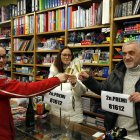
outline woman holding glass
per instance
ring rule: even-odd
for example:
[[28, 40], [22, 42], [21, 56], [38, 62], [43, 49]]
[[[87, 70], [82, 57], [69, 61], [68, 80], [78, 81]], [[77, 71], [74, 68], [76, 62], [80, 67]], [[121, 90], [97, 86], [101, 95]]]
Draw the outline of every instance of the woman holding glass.
[[68, 92], [66, 93], [69, 94], [69, 100], [67, 100], [66, 105], [61, 108], [61, 115], [60, 114], [60, 107], [55, 106], [51, 105], [50, 114], [52, 114], [56, 116], [58, 116], [70, 115], [70, 121], [75, 121], [73, 122], [81, 123], [83, 120], [83, 113], [81, 99], [81, 95], [85, 93], [86, 92], [86, 88], [77, 78], [78, 74], [81, 70], [82, 64], [79, 59], [75, 58], [74, 60], [74, 56], [71, 49], [68, 47], [63, 47], [65, 48], [61, 49], [56, 58], [53, 64], [52, 64], [50, 68], [50, 72], [49, 77], [52, 77], [60, 74], [61, 73], [67, 73], [69, 76], [68, 81], [55, 88], [56, 91], [60, 90], [64, 92]]

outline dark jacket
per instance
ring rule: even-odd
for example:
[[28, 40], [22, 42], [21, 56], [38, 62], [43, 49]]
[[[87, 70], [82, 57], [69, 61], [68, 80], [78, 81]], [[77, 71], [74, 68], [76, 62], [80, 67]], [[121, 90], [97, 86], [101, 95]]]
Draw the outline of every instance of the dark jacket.
[[[98, 94], [101, 94], [101, 90], [110, 91], [110, 92], [123, 93], [123, 87], [124, 77], [126, 70], [126, 68], [123, 62], [124, 61], [121, 61], [112, 72], [109, 77], [108, 77], [106, 81], [100, 82], [91, 77], [90, 77], [86, 80], [82, 82], [86, 85], [87, 89], [88, 88], [92, 91]], [[104, 124], [107, 131], [110, 130], [115, 127], [116, 122], [118, 115], [114, 113], [108, 112], [106, 112], [105, 116], [105, 120]], [[140, 135], [140, 101], [139, 103], [135, 103], [135, 108], [137, 124], [138, 124], [139, 133]], [[140, 79], [139, 79], [136, 84], [135, 87], [135, 92], [140, 92]]]

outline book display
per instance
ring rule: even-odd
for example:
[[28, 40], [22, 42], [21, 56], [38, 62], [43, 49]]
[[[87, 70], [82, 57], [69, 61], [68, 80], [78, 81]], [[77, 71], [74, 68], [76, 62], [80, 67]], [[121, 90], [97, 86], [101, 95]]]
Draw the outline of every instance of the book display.
[[[24, 82], [28, 82], [41, 80], [47, 77], [49, 73], [49, 69], [51, 64], [54, 60], [59, 50], [65, 46], [69, 46], [73, 49], [75, 57], [77, 57], [83, 62], [84, 66], [83, 68], [93, 73], [96, 78], [101, 81], [106, 79], [110, 70], [111, 70], [110, 65], [111, 61], [110, 56], [111, 52], [110, 45], [110, 19], [109, 10], [110, 0], [102, 0], [95, 2], [90, 0], [78, 1], [66, 1], [66, 2], [59, 0], [57, 4], [52, 0], [48, 1], [48, 3], [44, 3], [44, 0], [36, 1], [30, 3], [32, 9], [26, 11], [26, 13], [23, 12], [26, 5], [23, 0], [17, 0], [17, 6], [14, 5], [13, 17], [11, 19], [11, 26], [10, 28], [12, 32], [10, 39], [11, 39], [12, 49], [12, 64], [11, 77]], [[102, 118], [102, 122], [101, 125], [103, 125], [103, 115], [98, 114], [98, 112], [94, 113], [91, 112], [95, 111], [96, 106], [100, 106], [95, 103], [95, 107], [92, 106], [92, 109], [88, 111], [84, 110], [84, 114], [89, 121], [92, 118], [96, 120], [96, 117]], [[96, 100], [96, 95], [86, 94], [89, 99], [91, 98]], [[103, 14], [106, 7], [109, 11], [106, 11], [107, 17], [106, 19], [103, 18]], [[99, 129], [104, 130], [103, 126], [96, 128]], [[106, 69], [106, 75], [103, 73]], [[89, 125], [88, 121], [85, 125]], [[101, 97], [98, 97], [99, 102]]]
[[34, 80], [35, 73], [34, 72], [35, 57], [34, 48], [34, 26], [33, 26], [35, 22], [34, 19], [34, 15], [35, 14], [31, 13], [30, 14], [18, 16], [19, 17], [13, 17], [12, 22], [12, 28], [13, 32], [12, 37], [12, 45], [13, 43], [12, 50], [13, 48], [12, 55], [12, 78], [13, 78], [24, 81], [25, 82], [29, 81], [30, 82]]
[[[44, 0], [31, 0], [30, 2], [28, 0], [17, 0], [17, 5], [11, 3], [12, 10], [10, 10], [11, 14], [9, 16], [11, 20], [6, 19], [3, 23], [4, 16], [0, 18], [0, 43], [2, 46], [6, 46], [8, 52], [8, 59], [12, 61], [6, 65], [6, 71], [10, 71], [11, 77], [25, 82], [38, 81], [48, 77], [50, 67], [60, 49], [68, 45], [73, 50], [75, 57], [79, 58], [83, 63], [83, 68], [91, 73], [97, 80], [102, 81], [106, 79], [118, 61], [119, 62], [122, 58], [122, 53], [121, 49], [123, 43], [133, 39], [140, 40], [140, 23], [139, 19], [140, 15], [140, 0], [92, 0]], [[100, 97], [94, 94], [89, 91], [83, 98], [83, 106], [85, 106], [84, 115], [86, 115], [89, 122], [85, 124], [90, 124], [97, 121], [99, 126], [101, 123], [100, 129], [104, 130], [102, 125], [104, 116], [100, 113], [100, 109], [95, 113], [96, 103], [94, 103], [95, 106], [90, 106], [96, 99], [100, 101]], [[11, 50], [12, 58], [9, 50], [11, 46]], [[86, 107], [85, 102], [90, 103]], [[0, 12], [4, 12], [1, 9]], [[28, 4], [25, 1], [29, 2]]]
[[[68, 15], [67, 22], [68, 34], [67, 43], [66, 45], [72, 48], [75, 52], [76, 57], [77, 57], [83, 62], [84, 68], [85, 69], [94, 73], [97, 69], [100, 74], [96, 75], [96, 78], [100, 80], [104, 79], [102, 72], [103, 74], [103, 70], [106, 66], [108, 69], [108, 73], [111, 69], [110, 68], [110, 21], [107, 15], [109, 16], [109, 12], [106, 11], [106, 18], [104, 21], [103, 16], [105, 6], [109, 6], [110, 4], [108, 0], [106, 1], [102, 0], [97, 2], [95, 1], [85, 1], [77, 3], [73, 3], [69, 5], [68, 6]], [[110, 11], [109, 7], [107, 9]]]
[[125, 1], [117, 0], [113, 0], [112, 5], [113, 8], [110, 10], [112, 10], [111, 23], [111, 27], [112, 33], [111, 31], [112, 37], [112, 68], [114, 67], [116, 63], [120, 61], [122, 58], [122, 51], [121, 53], [122, 44], [130, 40], [140, 40], [139, 29], [140, 20], [139, 22], [140, 12], [140, 1], [138, 0], [133, 0], [135, 1], [129, 0], [123, 0]]
[[0, 22], [0, 45], [6, 49], [6, 53], [7, 53], [6, 55], [7, 61], [6, 65], [4, 69], [5, 69], [5, 72], [8, 77], [11, 77], [11, 20], [5, 20], [7, 21]]

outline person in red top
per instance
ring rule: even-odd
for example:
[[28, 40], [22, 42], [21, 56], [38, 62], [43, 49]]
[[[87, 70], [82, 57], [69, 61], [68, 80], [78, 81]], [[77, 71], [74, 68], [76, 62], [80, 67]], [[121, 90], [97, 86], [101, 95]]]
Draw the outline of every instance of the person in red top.
[[48, 79], [45, 79], [41, 81], [28, 83], [20, 82], [16, 80], [9, 80], [4, 74], [4, 68], [6, 61], [6, 50], [2, 47], [0, 45], [0, 140], [14, 140], [15, 133], [14, 128], [13, 119], [12, 117], [10, 104], [9, 102], [10, 98], [20, 98], [34, 96], [39, 95], [45, 93], [59, 85], [61, 83], [66, 81], [68, 77], [69, 76], [65, 74], [61, 74], [57, 77], [53, 77]]

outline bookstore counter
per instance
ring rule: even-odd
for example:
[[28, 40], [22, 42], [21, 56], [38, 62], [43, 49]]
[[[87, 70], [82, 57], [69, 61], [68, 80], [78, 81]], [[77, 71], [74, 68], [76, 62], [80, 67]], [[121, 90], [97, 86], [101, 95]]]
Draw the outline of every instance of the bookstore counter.
[[16, 126], [16, 136], [15, 140], [98, 140], [91, 135], [95, 134], [98, 130], [84, 125], [82, 124], [75, 123], [71, 121], [68, 129], [66, 132], [66, 128], [64, 126], [63, 119], [61, 119], [57, 117], [50, 115], [46, 116], [48, 117], [43, 118], [39, 118], [37, 119], [34, 127], [32, 128], [28, 128], [25, 126], [25, 122], [23, 121], [20, 125]]

